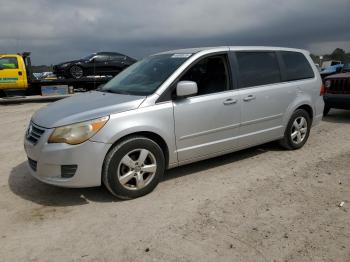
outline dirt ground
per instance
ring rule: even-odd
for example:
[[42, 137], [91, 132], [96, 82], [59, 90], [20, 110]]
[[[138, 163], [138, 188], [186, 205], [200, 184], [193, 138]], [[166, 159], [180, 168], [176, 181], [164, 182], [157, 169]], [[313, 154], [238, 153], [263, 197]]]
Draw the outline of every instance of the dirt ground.
[[[150, 195], [131, 201], [117, 201], [103, 187], [86, 189], [65, 189], [46, 185], [29, 176], [26, 167], [26, 157], [22, 146], [24, 131], [33, 112], [46, 104], [29, 104], [0, 106], [1, 125], [0, 136], [0, 261], [245, 261], [325, 261], [350, 262], [350, 111], [335, 110], [317, 127], [312, 130], [310, 138], [305, 147], [296, 151], [285, 151], [272, 143], [167, 171], [165, 178]], [[344, 200], [344, 206], [338, 206]]]

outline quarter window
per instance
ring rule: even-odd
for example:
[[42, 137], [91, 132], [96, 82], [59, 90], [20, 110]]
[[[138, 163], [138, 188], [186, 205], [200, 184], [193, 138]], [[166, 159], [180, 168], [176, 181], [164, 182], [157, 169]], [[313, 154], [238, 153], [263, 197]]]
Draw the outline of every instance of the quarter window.
[[281, 54], [285, 67], [285, 71], [284, 80], [287, 81], [305, 79], [314, 77], [314, 73], [309, 63], [306, 58], [302, 53], [287, 51], [282, 51]]
[[275, 52], [237, 52], [236, 54], [238, 63], [239, 77], [240, 87], [247, 87], [263, 85], [276, 83], [281, 81], [280, 71], [278, 61]]
[[18, 62], [16, 57], [3, 57], [1, 58], [0, 59], [0, 67], [3, 69], [18, 69]]
[[194, 65], [181, 77], [180, 81], [193, 81], [197, 83], [198, 89], [198, 95], [202, 95], [220, 92], [228, 90], [230, 88], [229, 84], [228, 69], [228, 65], [226, 55], [217, 55], [202, 59]]

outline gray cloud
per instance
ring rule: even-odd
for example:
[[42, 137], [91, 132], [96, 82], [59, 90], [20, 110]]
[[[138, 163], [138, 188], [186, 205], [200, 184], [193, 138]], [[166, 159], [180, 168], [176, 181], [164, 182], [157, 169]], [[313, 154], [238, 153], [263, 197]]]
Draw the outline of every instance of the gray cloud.
[[292, 1], [272, 0], [247, 0], [243, 1], [221, 0], [212, 1], [200, 0], [142, 0], [116, 1], [110, 0], [94, 1], [90, 0], [62, 1], [47, 0], [29, 1], [12, 0], [1, 4], [0, 15], [0, 52], [11, 52], [32, 51], [33, 64], [49, 64], [80, 57], [94, 51], [118, 51], [137, 58], [159, 51], [178, 48], [214, 45], [275, 45], [305, 48], [316, 53], [330, 52], [337, 46], [350, 51], [350, 0], [326, 0], [296, 0]]

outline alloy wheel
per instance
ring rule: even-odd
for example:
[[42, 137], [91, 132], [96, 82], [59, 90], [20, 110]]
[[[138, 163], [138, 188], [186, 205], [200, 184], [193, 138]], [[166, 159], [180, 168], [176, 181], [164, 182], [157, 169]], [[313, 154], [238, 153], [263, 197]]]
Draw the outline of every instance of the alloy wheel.
[[118, 179], [121, 185], [125, 188], [129, 190], [139, 190], [147, 186], [153, 179], [155, 175], [157, 168], [156, 158], [149, 150], [145, 149], [136, 149], [127, 153], [121, 160], [118, 166], [117, 173]]
[[73, 66], [70, 68], [70, 72], [73, 77], [77, 79], [82, 77], [83, 75], [83, 69], [81, 67], [77, 66]]
[[302, 143], [305, 138], [307, 134], [308, 128], [307, 120], [302, 116], [299, 117], [297, 117], [294, 121], [291, 130], [291, 138], [293, 142], [293, 143], [298, 144]]

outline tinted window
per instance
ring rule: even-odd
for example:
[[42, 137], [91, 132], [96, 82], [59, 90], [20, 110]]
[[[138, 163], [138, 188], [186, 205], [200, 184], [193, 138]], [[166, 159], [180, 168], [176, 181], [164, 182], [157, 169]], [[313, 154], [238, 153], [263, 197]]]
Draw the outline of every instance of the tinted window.
[[309, 63], [306, 58], [302, 53], [286, 51], [282, 51], [281, 54], [283, 60], [285, 65], [285, 75], [284, 77], [286, 81], [304, 79], [308, 78], [312, 78], [314, 77], [314, 73]]
[[18, 68], [18, 64], [17, 59], [16, 57], [2, 57], [4, 58], [0, 58], [0, 67], [3, 69], [16, 69]]
[[342, 72], [346, 73], [344, 72], [350, 72], [350, 64], [345, 64], [342, 70]]
[[125, 60], [126, 58], [126, 56], [124, 55], [111, 55], [110, 58], [110, 60]]
[[181, 77], [180, 81], [193, 81], [197, 83], [198, 89], [198, 95], [202, 95], [207, 94], [221, 92], [229, 89], [229, 83], [227, 61], [226, 56], [222, 55], [220, 56], [216, 56], [205, 58], [201, 60], [193, 66]]
[[240, 87], [246, 87], [262, 85], [276, 83], [281, 81], [280, 77], [280, 73], [279, 66], [275, 52], [236, 52], [239, 70], [239, 75]]

